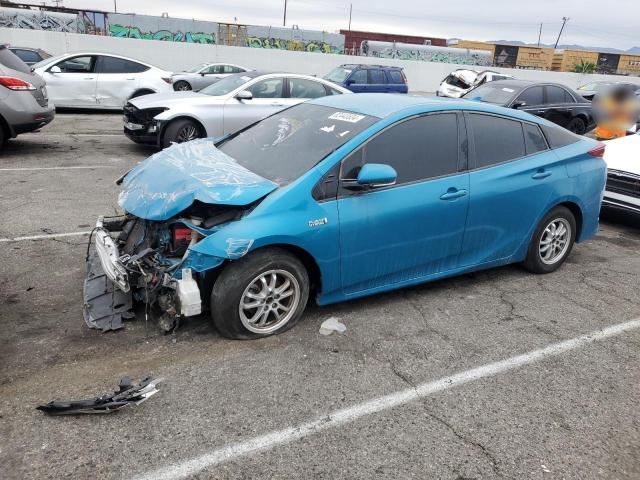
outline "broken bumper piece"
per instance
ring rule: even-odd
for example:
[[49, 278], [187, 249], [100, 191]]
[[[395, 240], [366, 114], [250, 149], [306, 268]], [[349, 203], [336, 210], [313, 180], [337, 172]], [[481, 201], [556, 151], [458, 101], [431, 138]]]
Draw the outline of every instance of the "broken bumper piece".
[[145, 401], [158, 392], [157, 385], [163, 379], [154, 379], [150, 377], [145, 378], [138, 384], [134, 384], [130, 378], [126, 377], [121, 379], [118, 390], [112, 394], [86, 400], [52, 401], [46, 404], [38, 406], [37, 409], [51, 415], [87, 414], [106, 413], [110, 413], [130, 405], [138, 405]]

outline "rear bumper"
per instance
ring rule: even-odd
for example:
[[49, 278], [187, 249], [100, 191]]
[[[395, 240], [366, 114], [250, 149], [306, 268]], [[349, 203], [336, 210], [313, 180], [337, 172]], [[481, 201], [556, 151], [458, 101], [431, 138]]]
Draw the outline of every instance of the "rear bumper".
[[50, 111], [33, 115], [33, 121], [27, 123], [17, 124], [12, 125], [13, 131], [15, 135], [31, 132], [38, 129], [43, 127], [48, 124], [54, 119], [55, 115], [54, 111], [52, 110]]
[[602, 206], [606, 208], [610, 208], [618, 210], [622, 210], [640, 214], [640, 198], [609, 191], [605, 191], [602, 203]]

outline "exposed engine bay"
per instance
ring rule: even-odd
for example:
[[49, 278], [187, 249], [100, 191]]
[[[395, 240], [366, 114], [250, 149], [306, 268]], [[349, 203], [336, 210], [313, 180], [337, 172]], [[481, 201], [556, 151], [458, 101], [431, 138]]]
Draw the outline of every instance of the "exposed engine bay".
[[[208, 299], [202, 299], [203, 285], [207, 275], [198, 269], [193, 270], [189, 264], [189, 248], [207, 236], [218, 230], [218, 226], [240, 218], [248, 207], [208, 205], [197, 201], [178, 216], [166, 221], [152, 221], [129, 215], [99, 218], [90, 238], [86, 256], [87, 274], [84, 285], [84, 318], [89, 327], [105, 331], [123, 328], [123, 320], [134, 318], [134, 304], [143, 304], [146, 316], [150, 315], [157, 317], [160, 328], [169, 332], [178, 326], [181, 317], [199, 315]], [[222, 258], [216, 264], [222, 264]]]

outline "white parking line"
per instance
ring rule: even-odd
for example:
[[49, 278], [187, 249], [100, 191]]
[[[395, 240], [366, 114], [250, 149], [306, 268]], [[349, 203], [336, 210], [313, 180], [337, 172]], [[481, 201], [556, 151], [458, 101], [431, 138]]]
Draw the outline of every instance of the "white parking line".
[[109, 165], [89, 165], [87, 166], [69, 166], [47, 167], [31, 167], [9, 168], [0, 168], [0, 172], [3, 171], [27, 171], [50, 170], [62, 170], [85, 169], [89, 169], [112, 168], [122, 168], [121, 166]]
[[80, 236], [88, 235], [92, 232], [88, 231], [81, 231], [79, 232], [60, 233], [54, 234], [49, 234], [28, 236], [24, 236], [12, 238], [0, 238], [0, 243], [26, 241], [41, 240], [48, 239], [65, 237]]
[[640, 328], [640, 318], [625, 323], [614, 325], [607, 328], [500, 361], [488, 364], [434, 381], [418, 385], [414, 388], [403, 390], [343, 409], [331, 412], [324, 416], [299, 425], [268, 433], [264, 435], [217, 449], [194, 458], [176, 463], [138, 476], [135, 480], [173, 480], [189, 477], [205, 469], [249, 454], [267, 450], [317, 433], [330, 428], [335, 428], [369, 415], [394, 408], [444, 390], [515, 369], [552, 356], [556, 356], [576, 349], [594, 342], [618, 335], [628, 331]]
[[117, 133], [108, 134], [78, 133], [69, 132], [63, 133], [41, 133], [37, 132], [32, 134], [27, 135], [23, 135], [23, 137], [46, 137], [50, 136], [52, 137], [67, 136], [90, 137], [119, 137], [124, 135], [121, 132]]

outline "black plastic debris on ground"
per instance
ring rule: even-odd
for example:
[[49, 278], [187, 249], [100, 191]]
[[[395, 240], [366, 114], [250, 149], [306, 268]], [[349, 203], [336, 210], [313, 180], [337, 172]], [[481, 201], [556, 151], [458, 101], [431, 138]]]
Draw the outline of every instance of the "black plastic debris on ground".
[[83, 313], [86, 324], [91, 328], [99, 329], [104, 332], [123, 328], [123, 320], [132, 318], [136, 315], [132, 311], [132, 292], [122, 292], [104, 273], [98, 254], [94, 251], [89, 255], [86, 265], [87, 270], [84, 285], [84, 298]]
[[158, 392], [157, 385], [161, 380], [150, 377], [145, 378], [138, 384], [134, 384], [131, 378], [127, 377], [123, 377], [120, 382], [119, 388], [116, 392], [92, 399], [84, 400], [52, 401], [44, 405], [37, 406], [37, 409], [51, 415], [91, 414], [104, 413], [110, 413], [130, 405], [138, 405], [145, 401]]

